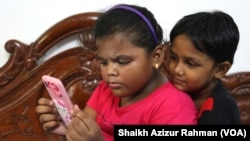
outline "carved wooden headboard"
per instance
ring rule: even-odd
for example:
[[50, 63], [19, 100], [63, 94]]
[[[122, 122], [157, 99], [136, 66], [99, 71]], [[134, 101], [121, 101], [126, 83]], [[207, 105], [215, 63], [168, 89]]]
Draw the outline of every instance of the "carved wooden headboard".
[[[5, 47], [6, 51], [10, 53], [10, 57], [4, 66], [0, 70], [0, 141], [14, 141], [18, 140], [29, 141], [56, 141], [61, 139], [57, 136], [44, 132], [38, 120], [38, 116], [35, 112], [35, 108], [37, 101], [40, 97], [49, 97], [41, 81], [42, 75], [46, 74], [54, 76], [61, 79], [65, 86], [73, 102], [78, 104], [83, 108], [91, 93], [102, 78], [99, 71], [97, 63], [94, 56], [96, 49], [93, 40], [93, 26], [96, 19], [101, 13], [95, 12], [88, 12], [74, 15], [66, 18], [54, 25], [46, 31], [35, 41], [29, 44], [23, 43], [17, 40], [10, 40], [6, 42]], [[242, 122], [244, 124], [250, 124], [250, 72], [237, 72], [239, 73], [230, 74], [221, 79], [227, 88], [235, 97], [241, 110]], [[71, 37], [76, 38], [81, 44], [58, 53], [47, 59], [43, 59], [50, 50], [59, 50], [61, 44], [70, 41]], [[160, 69], [166, 74], [166, 61]]]

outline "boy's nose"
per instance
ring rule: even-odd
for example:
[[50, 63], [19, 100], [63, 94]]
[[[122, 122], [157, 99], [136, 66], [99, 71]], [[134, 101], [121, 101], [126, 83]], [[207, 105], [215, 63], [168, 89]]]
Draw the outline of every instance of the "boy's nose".
[[175, 74], [182, 75], [184, 74], [183, 68], [181, 64], [179, 63], [178, 63], [175, 68]]

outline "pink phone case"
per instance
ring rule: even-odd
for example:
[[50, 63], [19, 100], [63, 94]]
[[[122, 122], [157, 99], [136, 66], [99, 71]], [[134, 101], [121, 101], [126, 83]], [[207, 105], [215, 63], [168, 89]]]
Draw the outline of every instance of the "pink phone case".
[[63, 84], [62, 84], [61, 80], [58, 79], [54, 77], [47, 75], [43, 75], [42, 78], [42, 80], [44, 84], [47, 89], [50, 96], [54, 102], [58, 112], [60, 115], [65, 125], [67, 126], [70, 122], [72, 118], [69, 112], [73, 109], [73, 105], [65, 89]]

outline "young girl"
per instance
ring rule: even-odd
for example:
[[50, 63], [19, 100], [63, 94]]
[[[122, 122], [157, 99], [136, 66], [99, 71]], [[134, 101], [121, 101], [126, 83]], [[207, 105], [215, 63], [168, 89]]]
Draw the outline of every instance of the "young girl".
[[[97, 48], [97, 57], [100, 63], [100, 67], [103, 80], [99, 84], [93, 93], [83, 111], [79, 111], [77, 107], [72, 114], [74, 117], [67, 130], [60, 125], [63, 132], [60, 131], [60, 134], [66, 134], [67, 140], [113, 140], [114, 135], [113, 130], [115, 124], [165, 124], [197, 124], [197, 112], [193, 101], [190, 96], [174, 87], [158, 69], [164, 58], [164, 49], [162, 43], [163, 42], [162, 29], [155, 19], [152, 13], [145, 8], [133, 5], [118, 5], [113, 7], [98, 18], [96, 22], [94, 35]], [[58, 126], [58, 118], [54, 111], [54, 107], [51, 100], [42, 98], [38, 102], [36, 110], [40, 116], [40, 120], [43, 125], [43, 129], [55, 133], [59, 130], [53, 130]]]
[[240, 124], [240, 114], [236, 103], [233, 97], [229, 94], [220, 81], [220, 78], [225, 75], [233, 63], [234, 56], [239, 40], [239, 33], [238, 28], [231, 16], [220, 11], [216, 11], [212, 12], [201, 12], [185, 16], [177, 22], [170, 33], [170, 47], [169, 72], [171, 82], [178, 88], [190, 94], [195, 103], [198, 110], [199, 110], [198, 119], [198, 124]]

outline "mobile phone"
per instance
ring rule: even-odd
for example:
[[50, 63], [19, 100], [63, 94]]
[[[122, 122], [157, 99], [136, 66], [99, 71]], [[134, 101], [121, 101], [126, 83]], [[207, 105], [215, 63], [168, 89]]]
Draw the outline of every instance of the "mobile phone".
[[70, 122], [72, 118], [69, 111], [73, 109], [73, 105], [71, 101], [63, 84], [60, 79], [47, 75], [43, 75], [42, 78], [42, 80], [49, 94], [55, 105], [57, 110], [63, 121], [64, 125], [65, 123], [66, 128], [67, 126]]

